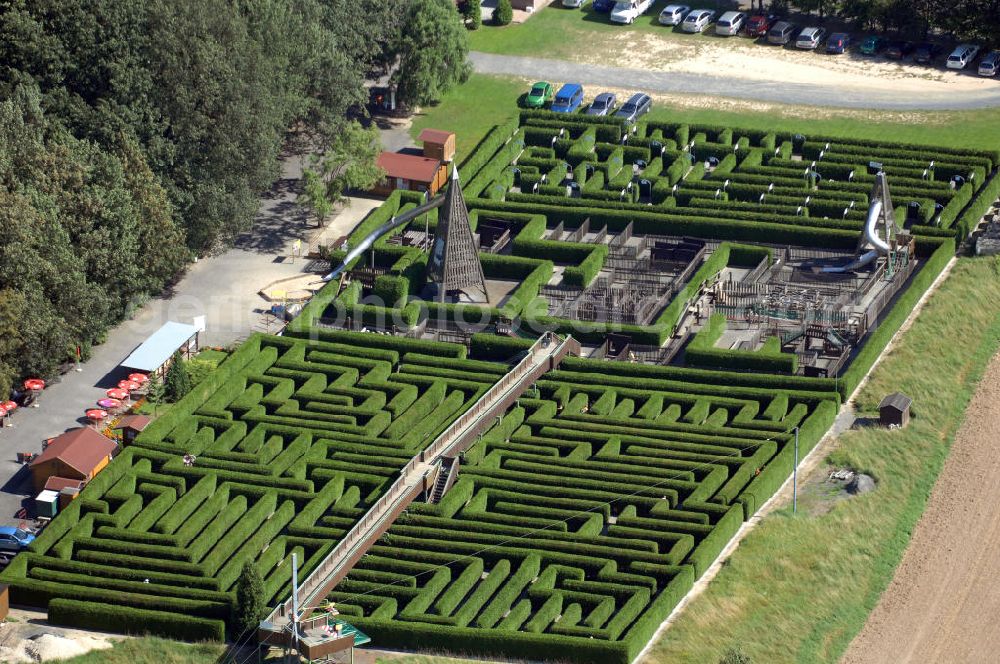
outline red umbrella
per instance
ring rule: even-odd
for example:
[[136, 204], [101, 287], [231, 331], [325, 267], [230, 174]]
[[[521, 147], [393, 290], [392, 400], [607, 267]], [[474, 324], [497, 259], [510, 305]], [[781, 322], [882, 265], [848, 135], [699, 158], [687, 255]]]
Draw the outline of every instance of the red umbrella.
[[146, 383], [149, 379], [148, 375], [141, 373], [133, 373], [128, 375], [128, 380], [133, 381], [141, 385]]
[[24, 381], [24, 389], [30, 391], [39, 391], [45, 388], [45, 381], [41, 379], [36, 378], [32, 378]]
[[139, 389], [140, 385], [138, 382], [130, 380], [123, 380], [118, 383], [118, 388], [124, 390], [131, 391]]
[[107, 417], [108, 413], [104, 410], [100, 409], [88, 409], [85, 414], [88, 419], [94, 421], [98, 421], [102, 420]]
[[111, 398], [104, 398], [97, 401], [98, 406], [99, 406], [103, 409], [117, 409], [122, 407], [122, 403], [120, 400]]
[[111, 388], [106, 391], [106, 395], [111, 398], [116, 399], [123, 400], [127, 399], [129, 395], [127, 391], [119, 388]]
[[0, 405], [0, 418], [6, 417], [7, 413], [7, 412], [6, 408], [2, 405]]
[[0, 404], [9, 414], [18, 408], [18, 404], [16, 402], [8, 400], [9, 401], [4, 402]]

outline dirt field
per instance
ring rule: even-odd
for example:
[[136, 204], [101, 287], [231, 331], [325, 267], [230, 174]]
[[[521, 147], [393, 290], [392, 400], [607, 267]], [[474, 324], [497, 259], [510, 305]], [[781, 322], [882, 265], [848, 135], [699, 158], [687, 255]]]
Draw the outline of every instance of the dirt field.
[[967, 411], [965, 421], [957, 435], [948, 458], [894, 578], [859, 635], [853, 641], [843, 659], [844, 664], [940, 662], [952, 664], [996, 662], [1000, 648], [1000, 629], [996, 628], [1000, 607], [1000, 587], [997, 583], [997, 572], [1000, 568], [1000, 402], [1000, 355], [994, 357]]

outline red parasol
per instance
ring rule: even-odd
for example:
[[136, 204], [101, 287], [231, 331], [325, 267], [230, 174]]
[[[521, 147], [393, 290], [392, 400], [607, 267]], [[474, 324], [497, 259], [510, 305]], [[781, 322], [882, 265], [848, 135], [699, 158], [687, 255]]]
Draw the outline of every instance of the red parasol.
[[128, 375], [128, 380], [133, 381], [141, 385], [149, 381], [149, 378], [147, 374], [139, 373], [133, 373]]
[[108, 413], [104, 410], [100, 409], [88, 409], [85, 414], [88, 419], [93, 421], [97, 421], [102, 420], [107, 417]]
[[41, 379], [36, 378], [32, 378], [24, 381], [24, 389], [30, 391], [39, 391], [45, 388], [45, 381]]
[[8, 400], [8, 401], [1, 403], [2, 407], [6, 410], [8, 414], [12, 412], [18, 408], [18, 404], [16, 402]]
[[120, 400], [112, 398], [102, 398], [97, 401], [98, 406], [99, 406], [103, 409], [117, 409], [122, 407], [122, 403]]
[[0, 418], [2, 418], [6, 416], [7, 415], [7, 411], [3, 405], [0, 405]]
[[118, 383], [118, 388], [124, 390], [131, 391], [139, 389], [140, 385], [138, 382], [130, 380], [123, 380]]
[[116, 399], [123, 400], [127, 399], [129, 395], [127, 391], [119, 388], [111, 388], [106, 391], [106, 395], [111, 398]]

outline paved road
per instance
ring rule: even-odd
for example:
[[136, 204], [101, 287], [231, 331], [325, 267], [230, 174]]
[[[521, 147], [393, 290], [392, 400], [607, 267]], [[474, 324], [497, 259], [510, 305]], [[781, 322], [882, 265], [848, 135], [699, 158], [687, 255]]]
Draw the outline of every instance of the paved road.
[[914, 93], [836, 86], [825, 84], [797, 84], [729, 77], [600, 66], [552, 59], [471, 52], [470, 59], [477, 73], [520, 76], [539, 80], [578, 81], [585, 84], [618, 88], [625, 87], [652, 93], [707, 95], [776, 103], [833, 107], [893, 110], [961, 110], [1000, 107], [1000, 82], [993, 89], [983, 92]]

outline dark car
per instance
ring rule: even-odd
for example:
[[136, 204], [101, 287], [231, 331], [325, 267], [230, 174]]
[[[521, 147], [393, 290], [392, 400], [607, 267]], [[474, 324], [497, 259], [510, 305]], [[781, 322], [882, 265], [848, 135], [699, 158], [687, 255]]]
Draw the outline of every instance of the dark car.
[[591, 104], [586, 111], [586, 115], [600, 116], [604, 116], [609, 114], [614, 109], [616, 101], [616, 94], [609, 92], [605, 92], [596, 96]]
[[777, 21], [778, 17], [773, 14], [768, 15], [762, 14], [754, 14], [748, 20], [746, 26], [746, 36], [753, 38], [764, 37]]
[[843, 54], [849, 48], [851, 41], [850, 35], [846, 33], [833, 33], [828, 39], [826, 43], [826, 52], [832, 54]]
[[869, 35], [861, 42], [859, 50], [863, 55], [874, 55], [881, 51], [886, 46], [886, 41], [884, 37], [877, 35]]
[[886, 57], [895, 60], [901, 60], [912, 53], [915, 47], [913, 43], [903, 40], [892, 40], [887, 46], [885, 52]]
[[768, 43], [778, 45], [786, 45], [792, 40], [798, 29], [796, 25], [792, 23], [784, 21], [779, 21], [773, 25], [767, 34], [767, 39]]
[[616, 3], [616, 0], [594, 0], [592, 8], [595, 12], [610, 13]]
[[642, 93], [634, 93], [628, 100], [613, 116], [624, 119], [627, 123], [631, 124], [635, 122], [643, 115], [650, 111], [652, 99], [647, 95]]
[[920, 64], [931, 64], [937, 57], [941, 55], [944, 49], [942, 45], [930, 42], [924, 42], [917, 45], [913, 52], [913, 61]]

